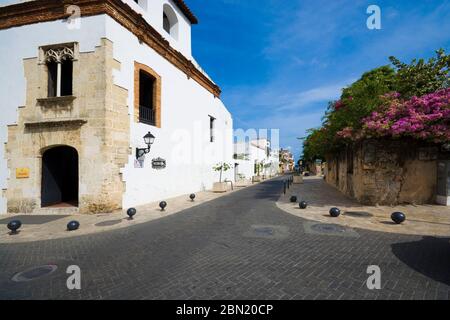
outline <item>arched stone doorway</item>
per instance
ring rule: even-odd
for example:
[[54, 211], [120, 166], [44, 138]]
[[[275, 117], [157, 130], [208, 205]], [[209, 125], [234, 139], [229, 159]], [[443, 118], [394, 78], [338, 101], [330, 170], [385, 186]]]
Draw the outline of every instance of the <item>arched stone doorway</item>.
[[41, 202], [41, 207], [56, 206], [78, 206], [79, 175], [78, 156], [76, 149], [68, 146], [59, 146], [48, 149], [44, 152], [42, 158]]

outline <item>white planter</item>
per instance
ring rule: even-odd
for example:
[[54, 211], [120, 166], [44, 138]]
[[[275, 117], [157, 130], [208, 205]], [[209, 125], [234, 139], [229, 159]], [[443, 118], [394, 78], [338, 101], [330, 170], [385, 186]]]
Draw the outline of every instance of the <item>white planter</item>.
[[253, 176], [252, 181], [255, 182], [261, 182], [262, 180], [261, 176]]
[[303, 177], [301, 175], [295, 176], [297, 175], [293, 176], [293, 183], [296, 184], [302, 184], [303, 182]]
[[213, 185], [213, 192], [219, 193], [222, 192], [226, 192], [227, 190], [227, 183], [225, 182], [215, 182]]

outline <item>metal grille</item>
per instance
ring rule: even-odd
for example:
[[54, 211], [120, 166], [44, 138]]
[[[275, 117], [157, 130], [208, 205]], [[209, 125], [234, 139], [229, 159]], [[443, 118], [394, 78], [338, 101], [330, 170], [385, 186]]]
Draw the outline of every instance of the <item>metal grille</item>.
[[154, 109], [147, 107], [143, 106], [139, 106], [139, 121], [143, 123], [151, 125], [155, 125], [155, 113]]

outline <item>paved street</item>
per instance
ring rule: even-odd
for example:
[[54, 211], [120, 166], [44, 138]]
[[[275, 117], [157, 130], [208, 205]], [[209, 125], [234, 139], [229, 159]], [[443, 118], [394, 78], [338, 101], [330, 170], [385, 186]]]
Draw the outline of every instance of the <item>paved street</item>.
[[[278, 209], [275, 204], [282, 190], [281, 178], [256, 185], [167, 217], [126, 228], [72, 238], [25, 243], [0, 245], [0, 299], [225, 299], [450, 299], [450, 238], [410, 236], [356, 229], [336, 235], [311, 231], [311, 222]], [[14, 274], [32, 267], [54, 263], [59, 268], [52, 274], [29, 282], [15, 282], [11, 280]], [[66, 267], [77, 264], [81, 269], [81, 290], [68, 290], [66, 286]], [[369, 265], [378, 265], [381, 269], [382, 290], [369, 290], [366, 286], [367, 275], [366, 270]]]

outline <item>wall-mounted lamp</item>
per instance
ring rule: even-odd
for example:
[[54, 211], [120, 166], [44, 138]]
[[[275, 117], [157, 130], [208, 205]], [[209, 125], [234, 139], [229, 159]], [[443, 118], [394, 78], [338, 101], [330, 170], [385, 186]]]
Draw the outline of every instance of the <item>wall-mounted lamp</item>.
[[136, 158], [139, 159], [146, 154], [148, 154], [150, 151], [151, 146], [154, 142], [155, 138], [149, 131], [143, 138], [145, 143], [147, 146], [147, 148], [136, 148]]

